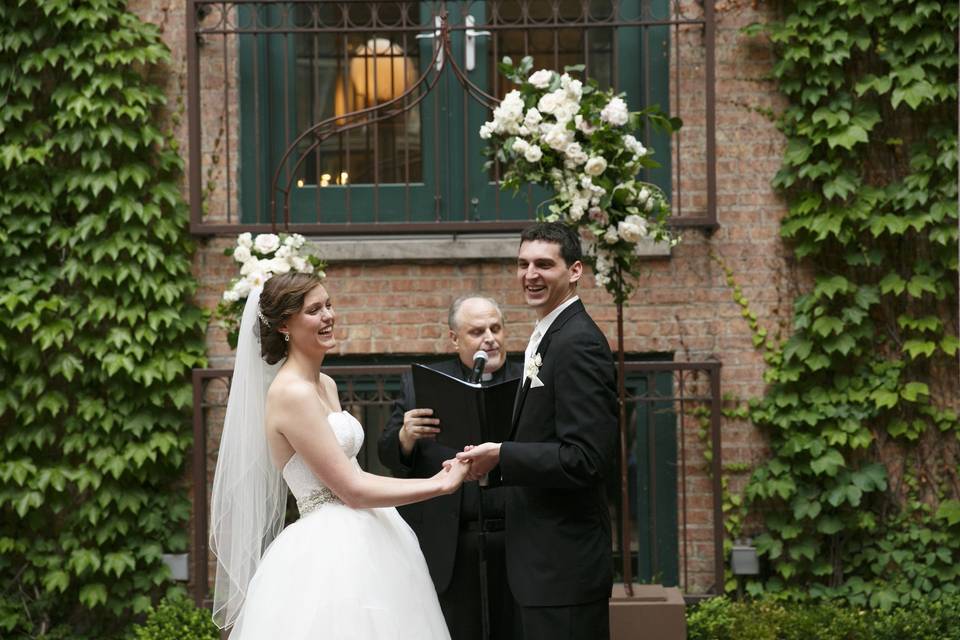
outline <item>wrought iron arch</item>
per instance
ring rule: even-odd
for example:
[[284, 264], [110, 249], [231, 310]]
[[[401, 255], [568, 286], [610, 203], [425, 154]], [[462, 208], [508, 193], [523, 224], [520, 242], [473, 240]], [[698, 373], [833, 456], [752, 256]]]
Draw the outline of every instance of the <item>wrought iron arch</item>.
[[[436, 22], [433, 30], [434, 46], [433, 56], [421, 74], [406, 91], [391, 100], [365, 108], [327, 118], [311, 126], [293, 140], [282, 155], [274, 171], [271, 185], [270, 216], [274, 231], [277, 226], [279, 205], [284, 228], [288, 228], [290, 224], [290, 197], [298, 171], [309, 156], [316, 151], [325, 140], [348, 131], [365, 127], [392, 119], [410, 111], [424, 100], [437, 85], [448, 66], [469, 97], [485, 108], [492, 109], [501, 101], [471, 81], [467, 74], [456, 61], [451, 38], [451, 32], [461, 30], [467, 32], [473, 28], [469, 25], [451, 26], [445, 1], [435, 16]], [[311, 139], [310, 145], [296, 153], [302, 143]], [[373, 57], [374, 65], [378, 56], [374, 47]], [[287, 163], [292, 163], [288, 171], [284, 171]]]

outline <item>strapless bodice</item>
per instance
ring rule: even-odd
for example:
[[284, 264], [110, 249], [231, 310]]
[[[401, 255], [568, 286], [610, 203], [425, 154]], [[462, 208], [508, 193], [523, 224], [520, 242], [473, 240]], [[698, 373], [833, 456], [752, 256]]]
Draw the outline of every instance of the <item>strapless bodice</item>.
[[[282, 470], [284, 480], [296, 499], [302, 516], [329, 502], [340, 502], [330, 489], [324, 485], [320, 481], [312, 472], [299, 453], [294, 453]], [[342, 450], [358, 466], [355, 459], [363, 444], [364, 432], [361, 424], [348, 412], [342, 411], [328, 414], [328, 422]]]

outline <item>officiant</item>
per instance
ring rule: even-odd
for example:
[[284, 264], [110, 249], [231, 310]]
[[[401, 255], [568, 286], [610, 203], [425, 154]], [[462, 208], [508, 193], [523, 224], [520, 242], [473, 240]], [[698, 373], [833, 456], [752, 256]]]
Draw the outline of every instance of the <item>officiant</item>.
[[[491, 640], [511, 640], [514, 636], [513, 599], [507, 584], [504, 560], [504, 504], [501, 488], [481, 488], [475, 483], [468, 483], [455, 493], [399, 508], [400, 512], [417, 535], [439, 598], [452, 640], [483, 640], [483, 628], [488, 627]], [[449, 338], [457, 357], [430, 366], [443, 373], [468, 380], [473, 369], [476, 351], [485, 351], [487, 356], [480, 383], [485, 386], [521, 377], [522, 365], [506, 361], [505, 332], [501, 310], [494, 299], [478, 295], [457, 297], [448, 310]], [[444, 425], [431, 416], [431, 409], [417, 407], [412, 377], [408, 372], [402, 378], [402, 393], [378, 442], [379, 459], [398, 477], [431, 477], [440, 470], [443, 461], [452, 458], [457, 451], [438, 442], [437, 437]], [[481, 577], [486, 584], [486, 604], [482, 608]], [[484, 621], [483, 608], [488, 610], [488, 620]], [[480, 558], [484, 559], [485, 571], [481, 571]]]

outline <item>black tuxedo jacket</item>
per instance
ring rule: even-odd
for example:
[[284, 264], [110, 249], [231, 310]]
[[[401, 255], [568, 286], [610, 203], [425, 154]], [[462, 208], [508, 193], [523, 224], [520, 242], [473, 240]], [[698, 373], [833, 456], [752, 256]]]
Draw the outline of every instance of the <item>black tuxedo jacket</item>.
[[508, 578], [514, 597], [521, 606], [564, 606], [596, 601], [610, 596], [612, 583], [611, 528], [604, 488], [606, 477], [613, 472], [617, 435], [617, 402], [614, 361], [606, 338], [578, 300], [562, 311], [542, 338], [538, 349], [542, 362], [538, 375], [544, 386], [531, 387], [531, 379], [524, 379], [515, 404], [512, 440], [501, 445], [499, 474], [506, 490], [506, 555]]
[[[432, 578], [439, 594], [445, 592], [451, 581], [456, 557], [463, 492], [462, 488], [452, 494], [401, 507], [398, 510], [417, 535]], [[403, 415], [406, 411], [417, 408], [412, 375], [408, 372], [402, 376], [402, 396], [395, 402], [391, 416], [378, 441], [379, 460], [397, 477], [410, 477], [427, 478], [436, 474], [442, 467], [443, 462], [454, 457], [457, 451], [434, 440], [422, 439], [416, 442], [409, 460], [404, 460], [400, 449], [399, 432], [403, 424]], [[463, 379], [468, 379], [469, 372], [457, 358], [431, 365], [434, 370]], [[521, 377], [522, 365], [508, 361], [494, 374], [490, 384]]]

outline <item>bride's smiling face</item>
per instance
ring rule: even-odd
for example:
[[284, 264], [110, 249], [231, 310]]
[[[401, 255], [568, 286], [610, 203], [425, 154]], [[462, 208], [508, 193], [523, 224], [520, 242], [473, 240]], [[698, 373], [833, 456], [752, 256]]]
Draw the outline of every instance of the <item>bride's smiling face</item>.
[[290, 339], [291, 346], [307, 352], [319, 352], [324, 353], [336, 346], [336, 340], [334, 335], [335, 315], [330, 297], [322, 285], [318, 285], [306, 294], [303, 306], [300, 311], [290, 317], [286, 324]]

